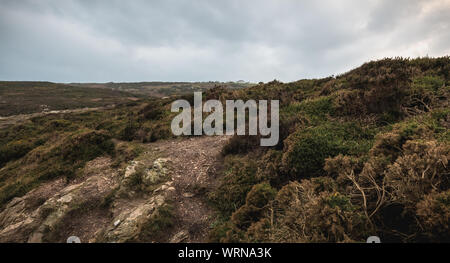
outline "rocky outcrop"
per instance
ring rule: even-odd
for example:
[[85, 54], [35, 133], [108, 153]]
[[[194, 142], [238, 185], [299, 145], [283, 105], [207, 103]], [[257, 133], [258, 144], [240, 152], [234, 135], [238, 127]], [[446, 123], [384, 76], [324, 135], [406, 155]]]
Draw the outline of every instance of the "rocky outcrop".
[[159, 158], [153, 162], [153, 165], [140, 174], [137, 167], [144, 164], [138, 161], [133, 161], [126, 169], [125, 175], [121, 185], [121, 191], [127, 191], [128, 183], [133, 176], [141, 176], [140, 180], [146, 186], [162, 184], [150, 192], [145, 192], [143, 198], [140, 202], [124, 200], [117, 200], [113, 210], [119, 211], [107, 228], [99, 232], [93, 241], [100, 242], [123, 242], [132, 241], [136, 239], [145, 223], [151, 219], [158, 208], [166, 204], [169, 199], [171, 199], [175, 189], [172, 185], [173, 181], [169, 180], [168, 171], [166, 167], [167, 159]]
[[62, 179], [47, 183], [19, 198], [14, 198], [5, 208], [0, 214], [0, 242], [41, 242], [46, 241], [46, 235], [53, 232], [71, 210], [78, 209], [87, 203], [98, 202], [118, 185], [118, 174], [114, 171], [110, 169], [110, 158], [101, 157], [89, 162], [85, 171], [89, 176], [87, 179], [77, 183], [76, 182], [66, 185]]
[[100, 176], [93, 176], [81, 183], [69, 186], [65, 188], [47, 201], [39, 208], [37, 212], [41, 217], [42, 221], [37, 229], [29, 236], [28, 242], [43, 242], [46, 234], [50, 233], [55, 230], [55, 229], [64, 217], [71, 211], [94, 202], [98, 203], [101, 202], [102, 198], [112, 191], [117, 184], [117, 182], [112, 181], [111, 178]]
[[38, 226], [37, 213], [33, 212], [29, 213], [26, 208], [27, 204], [25, 198], [14, 198], [6, 207], [0, 214], [0, 243], [9, 242], [25, 242], [29, 234]]
[[182, 230], [178, 232], [174, 235], [174, 236], [170, 238], [169, 243], [179, 243], [186, 242], [189, 238], [189, 234], [187, 230]]
[[[213, 212], [204, 201], [197, 190], [196, 186], [209, 187], [209, 183], [213, 184], [210, 167], [215, 167], [217, 161], [215, 156], [219, 153], [225, 139], [212, 137], [204, 137], [155, 143], [122, 170], [111, 167], [111, 158], [101, 157], [87, 163], [83, 172], [73, 181], [67, 182], [64, 178], [42, 184], [22, 197], [16, 198], [9, 202], [0, 213], [0, 242], [65, 242], [69, 236], [78, 236], [82, 242], [201, 242], [206, 240], [208, 230], [213, 220]], [[156, 222], [169, 222], [173, 219], [173, 223], [163, 224], [160, 232], [155, 230]], [[171, 159], [157, 158], [159, 156], [167, 156]]]
[[[64, 229], [71, 220], [70, 216], [72, 212], [85, 209], [82, 213], [91, 213], [90, 209], [97, 207], [109, 196], [113, 199], [108, 218], [104, 218], [102, 222], [108, 223], [101, 228], [93, 230], [94, 236], [87, 240], [82, 241], [124, 242], [132, 240], [140, 233], [142, 227], [152, 216], [159, 207], [165, 204], [175, 190], [169, 177], [166, 165], [167, 159], [160, 158], [151, 163], [150, 167], [139, 172], [139, 166], [146, 165], [141, 161], [133, 161], [126, 167], [124, 175], [120, 177], [118, 172], [110, 169], [110, 160], [106, 158], [99, 158], [87, 164], [84, 173], [85, 179], [67, 185], [61, 180], [45, 184], [22, 197], [13, 199], [0, 214], [0, 242], [47, 242], [64, 241], [55, 239], [55, 233]], [[132, 176], [142, 176], [139, 181], [146, 185], [152, 185], [156, 187], [150, 191], [143, 192], [141, 196], [130, 199], [128, 195], [124, 197], [114, 192], [118, 188], [126, 192], [132, 192], [128, 187]]]
[[162, 183], [169, 180], [167, 172], [166, 164], [168, 160], [164, 158], [158, 158], [147, 168], [144, 161], [133, 161], [126, 167], [123, 179], [120, 184], [118, 195], [123, 197], [134, 198], [137, 193], [146, 187], [150, 186], [154, 186]]
[[146, 185], [154, 185], [162, 182], [167, 180], [167, 170], [165, 167], [165, 165], [167, 161], [167, 159], [163, 158], [157, 158], [159, 159], [155, 160], [151, 169], [148, 169], [143, 177], [143, 183]]
[[153, 192], [156, 193], [152, 197], [131, 209], [127, 209], [114, 218], [109, 226], [103, 231], [101, 231], [95, 241], [100, 242], [123, 242], [132, 241], [136, 239], [145, 223], [151, 219], [158, 208], [164, 205], [170, 197], [175, 188], [171, 186], [171, 182], [161, 186]]

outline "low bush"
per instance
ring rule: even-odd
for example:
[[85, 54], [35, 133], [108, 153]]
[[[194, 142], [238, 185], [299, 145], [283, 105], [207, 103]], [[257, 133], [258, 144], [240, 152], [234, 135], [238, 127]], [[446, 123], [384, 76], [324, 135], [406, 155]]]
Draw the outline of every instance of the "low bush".
[[17, 141], [13, 141], [5, 145], [0, 146], [0, 167], [4, 166], [9, 161], [18, 159], [22, 157], [35, 147], [37, 146], [33, 141], [25, 140], [19, 140]]
[[295, 179], [324, 175], [323, 167], [325, 163], [325, 159], [340, 154], [348, 154], [361, 155], [367, 153], [371, 146], [373, 135], [371, 131], [360, 127], [356, 124], [348, 123], [330, 123], [310, 128], [301, 129], [289, 136], [286, 140], [282, 163], [285, 171]]
[[362, 212], [358, 211], [358, 208], [351, 204], [348, 197], [337, 192], [333, 193], [326, 191], [319, 191], [315, 183], [309, 180], [305, 180], [301, 183], [293, 182], [280, 189], [273, 203], [271, 213], [256, 223], [252, 224], [246, 233], [246, 240], [250, 241], [271, 242], [341, 242], [362, 241], [366, 238], [370, 229], [367, 221]]
[[247, 195], [245, 204], [232, 214], [231, 219], [234, 225], [241, 229], [245, 229], [249, 227], [252, 223], [258, 221], [267, 209], [266, 205], [274, 198], [276, 194], [276, 190], [272, 188], [268, 183], [264, 183], [254, 185], [250, 191]]
[[228, 217], [236, 210], [243, 205], [244, 205], [247, 194], [252, 188], [256, 184], [260, 182], [260, 180], [257, 176], [257, 163], [253, 160], [246, 157], [242, 158], [236, 157], [226, 157], [225, 164], [226, 174], [221, 180], [221, 182], [217, 190], [209, 194], [209, 199], [224, 217]]
[[242, 135], [234, 135], [224, 146], [222, 149], [222, 155], [237, 154], [245, 154], [252, 150], [257, 148], [260, 144], [260, 137], [258, 136]]

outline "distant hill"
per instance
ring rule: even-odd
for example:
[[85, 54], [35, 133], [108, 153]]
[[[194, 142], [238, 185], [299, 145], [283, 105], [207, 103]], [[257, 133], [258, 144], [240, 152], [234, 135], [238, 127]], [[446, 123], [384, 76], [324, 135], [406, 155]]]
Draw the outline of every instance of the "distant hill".
[[219, 86], [225, 87], [229, 89], [237, 89], [250, 87], [256, 85], [241, 80], [237, 82], [219, 82], [215, 81], [205, 82], [130, 82], [116, 83], [112, 82], [106, 83], [71, 83], [71, 85], [82, 87], [99, 88], [104, 88], [129, 92], [135, 94], [159, 97], [164, 97], [174, 95], [183, 95], [191, 93], [194, 91], [204, 91]]
[[0, 116], [6, 116], [32, 113], [51, 110], [60, 110], [78, 108], [104, 106], [138, 100], [137, 99], [141, 96], [123, 91], [111, 89], [81, 87], [77, 86], [47, 82], [12, 82], [0, 81]]
[[47, 82], [11, 81], [0, 81], [0, 116], [5, 116], [34, 113], [44, 111], [72, 109], [79, 108], [104, 106], [128, 102], [135, 101], [141, 98], [150, 96], [159, 98], [176, 95], [184, 95], [189, 94], [195, 91], [204, 91], [219, 86], [229, 89], [236, 89], [254, 86], [254, 84], [242, 82], [149, 82], [123, 83], [73, 83], [67, 84]]

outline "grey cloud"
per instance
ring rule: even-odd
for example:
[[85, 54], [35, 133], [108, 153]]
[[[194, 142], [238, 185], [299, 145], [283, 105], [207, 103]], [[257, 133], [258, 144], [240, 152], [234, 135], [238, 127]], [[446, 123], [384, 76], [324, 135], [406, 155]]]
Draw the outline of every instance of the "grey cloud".
[[266, 81], [276, 78], [286, 82], [303, 78], [321, 77], [344, 72], [368, 60], [397, 55], [408, 56], [440, 56], [449, 54], [450, 1], [402, 1], [351, 1], [293, 1], [260, 0], [238, 1], [205, 0], [103, 1], [99, 0], [87, 1], [34, 1], [30, 0], [14, 1], [0, 1], [0, 80], [45, 80], [62, 82], [83, 81], [133, 81], [154, 80], [177, 81], [235, 80]]

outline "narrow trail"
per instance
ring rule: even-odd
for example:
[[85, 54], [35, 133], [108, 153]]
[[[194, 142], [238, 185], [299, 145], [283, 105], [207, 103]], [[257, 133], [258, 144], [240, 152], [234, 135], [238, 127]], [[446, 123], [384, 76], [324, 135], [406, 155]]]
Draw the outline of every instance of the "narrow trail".
[[204, 193], [218, 186], [218, 172], [221, 168], [222, 162], [220, 153], [229, 136], [203, 136], [201, 137], [194, 137], [170, 141], [163, 141], [150, 144], [151, 149], [159, 152], [170, 160], [170, 173], [176, 190], [174, 196], [175, 218], [175, 227], [171, 232], [167, 241], [172, 242], [206, 242], [209, 228], [213, 220], [214, 211], [207, 204], [205, 198]]

